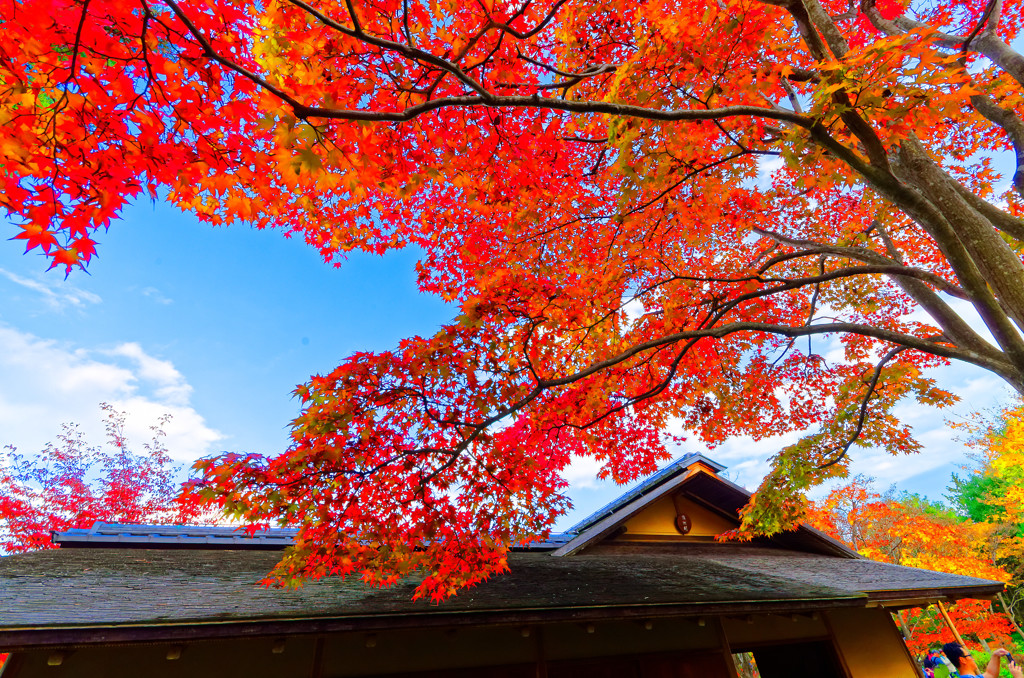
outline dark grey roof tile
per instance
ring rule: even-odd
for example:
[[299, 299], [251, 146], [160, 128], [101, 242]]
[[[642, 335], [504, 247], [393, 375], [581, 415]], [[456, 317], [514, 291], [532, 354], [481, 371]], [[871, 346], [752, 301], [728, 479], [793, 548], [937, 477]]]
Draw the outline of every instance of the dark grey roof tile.
[[740, 545], [665, 544], [621, 548], [601, 547], [570, 558], [554, 558], [543, 552], [512, 553], [509, 557], [510, 569], [440, 604], [410, 600], [419, 578], [409, 578], [388, 589], [372, 589], [356, 579], [325, 578], [294, 590], [261, 587], [257, 582], [274, 566], [279, 554], [256, 551], [61, 549], [0, 558], [0, 630], [14, 628], [331, 617], [370, 617], [395, 614], [566, 609], [648, 605], [735, 605], [774, 602], [851, 599], [881, 588], [911, 595], [914, 590], [954, 588], [998, 589], [998, 583], [877, 563]]

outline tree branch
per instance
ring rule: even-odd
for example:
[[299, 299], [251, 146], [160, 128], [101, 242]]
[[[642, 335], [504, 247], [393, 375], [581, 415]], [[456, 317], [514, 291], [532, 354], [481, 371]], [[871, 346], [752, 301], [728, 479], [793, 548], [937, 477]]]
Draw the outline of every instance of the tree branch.
[[613, 357], [600, 361], [569, 375], [540, 381], [537, 385], [545, 389], [569, 384], [619, 364], [645, 351], [680, 341], [697, 338], [721, 338], [741, 332], [755, 332], [790, 337], [847, 333], [878, 339], [940, 357], [963, 360], [1004, 375], [1015, 374], [1016, 370], [1009, 362], [998, 360], [956, 347], [930, 340], [923, 339], [891, 330], [857, 323], [845, 322], [800, 326], [786, 326], [760, 322], [735, 322], [716, 326], [678, 332], [637, 344]]
[[752, 230], [762, 236], [787, 245], [803, 248], [810, 252], [831, 254], [875, 265], [871, 273], [883, 273], [889, 275], [915, 278], [933, 285], [940, 290], [958, 298], [969, 300], [969, 296], [960, 288], [934, 273], [921, 269], [910, 267], [895, 259], [891, 259], [867, 248], [832, 245], [807, 240], [792, 238], [765, 229], [753, 228]]
[[[1012, 109], [1000, 107], [991, 97], [985, 95], [974, 95], [970, 99], [973, 106], [985, 118], [1005, 131], [1013, 146], [1016, 163], [1016, 170], [1013, 176], [1012, 183], [1018, 194], [1024, 197], [1024, 122]], [[1017, 232], [1011, 233], [1015, 238], [1024, 241], [1024, 223], [1013, 220], [1020, 228]]]
[[407, 44], [381, 38], [367, 34], [359, 27], [355, 13], [350, 1], [346, 2], [355, 28], [351, 29], [344, 25], [332, 19], [302, 0], [287, 0], [292, 4], [306, 12], [325, 25], [344, 34], [358, 39], [368, 44], [400, 54], [410, 59], [430, 65], [450, 73], [485, 100], [489, 100], [492, 96], [483, 85], [452, 62]]
[[847, 454], [849, 449], [861, 435], [866, 421], [868, 405], [877, 387], [883, 367], [898, 355], [908, 349], [903, 346], [898, 346], [886, 353], [876, 365], [861, 404], [855, 429], [848, 441], [838, 449], [838, 455], [833, 459], [817, 467], [820, 470], [833, 466], [844, 458]]
[[801, 0], [803, 7], [814, 26], [821, 34], [825, 42], [836, 59], [842, 60], [849, 51], [849, 44], [832, 19], [817, 0]]

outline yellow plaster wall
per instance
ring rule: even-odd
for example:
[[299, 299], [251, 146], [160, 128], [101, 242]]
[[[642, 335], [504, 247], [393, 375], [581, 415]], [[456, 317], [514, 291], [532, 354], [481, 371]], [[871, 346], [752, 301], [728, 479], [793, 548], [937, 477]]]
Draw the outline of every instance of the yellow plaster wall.
[[[671, 495], [658, 500], [625, 522], [626, 531], [621, 537], [627, 539], [647, 536], [656, 537], [676, 537], [680, 539], [685, 538], [675, 529], [676, 507]], [[691, 500], [682, 497], [678, 500], [691, 521], [691, 530], [686, 537], [712, 537], [735, 528], [737, 523], [729, 520]]]
[[827, 619], [833, 631], [837, 646], [850, 672], [850, 678], [917, 678], [921, 675], [912, 661], [889, 613], [881, 608], [841, 608], [827, 611]]

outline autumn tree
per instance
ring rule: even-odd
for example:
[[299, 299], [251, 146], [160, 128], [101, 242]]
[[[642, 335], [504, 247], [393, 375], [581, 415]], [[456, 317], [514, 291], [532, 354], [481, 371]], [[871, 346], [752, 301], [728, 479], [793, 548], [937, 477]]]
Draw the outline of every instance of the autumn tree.
[[303, 532], [279, 571], [285, 579], [356, 570], [384, 583], [423, 565], [429, 575], [419, 592], [441, 596], [502, 567], [508, 545], [544, 534], [567, 505], [561, 472], [576, 454], [599, 459], [605, 476], [624, 482], [650, 471], [667, 455], [663, 430], [674, 421], [711, 446], [733, 435], [807, 434], [773, 456], [773, 469], [746, 513], [748, 529], [779, 530], [803, 515], [802, 489], [844, 473], [853, 445], [877, 446], [898, 454], [920, 449], [892, 406], [905, 398], [942, 406], [955, 399], [923, 373], [952, 359], [988, 370], [1024, 392], [1024, 264], [1021, 259], [1024, 134], [1021, 95], [1024, 59], [1012, 46], [1021, 28], [1021, 3], [886, 0], [232, 0], [7, 0], [0, 4], [0, 148], [5, 159], [0, 201], [18, 229], [15, 237], [65, 271], [90, 263], [96, 240], [131, 200], [159, 196], [213, 224], [246, 223], [299, 235], [337, 264], [347, 251], [419, 247], [420, 288], [459, 305], [460, 316], [430, 337], [410, 337], [392, 350], [354, 355], [297, 389], [303, 405], [290, 448], [275, 457], [229, 456], [204, 464], [204, 494], [247, 522], [294, 522]]
[[1019, 401], [1006, 407], [988, 420], [975, 421], [970, 427], [972, 436], [970, 442], [976, 453], [976, 464], [968, 468], [963, 476], [955, 476], [950, 498], [961, 513], [973, 520], [983, 522], [991, 527], [990, 543], [999, 565], [1012, 575], [1013, 580], [1004, 595], [1004, 600], [1016, 618], [1024, 621], [1024, 507], [1021, 503], [1024, 499], [1024, 403]]
[[[871, 480], [860, 476], [851, 482], [833, 489], [824, 500], [810, 503], [808, 514], [809, 524], [842, 541], [865, 557], [894, 564], [1001, 581], [1011, 580], [1010, 574], [998, 565], [998, 547], [991, 537], [996, 526], [959, 516], [947, 507], [914, 494], [876, 491]], [[951, 607], [949, 613], [961, 635], [973, 637], [983, 644], [996, 639], [1008, 638], [1013, 629], [1011, 620], [989, 601], [963, 600]], [[914, 608], [898, 614], [907, 634], [907, 642], [912, 651], [919, 654], [938, 643], [955, 641], [936, 608]]]
[[104, 446], [89, 445], [76, 424], [64, 424], [54, 443], [47, 444], [39, 453], [26, 457], [10, 445], [0, 450], [0, 553], [14, 553], [55, 547], [50, 541], [51, 531], [91, 527], [95, 521], [131, 523], [189, 524], [212, 517], [202, 507], [181, 497], [182, 468], [173, 463], [163, 442], [168, 415], [152, 428], [153, 438], [138, 451], [133, 450], [125, 433], [126, 414], [105, 403], [101, 403], [107, 440]]

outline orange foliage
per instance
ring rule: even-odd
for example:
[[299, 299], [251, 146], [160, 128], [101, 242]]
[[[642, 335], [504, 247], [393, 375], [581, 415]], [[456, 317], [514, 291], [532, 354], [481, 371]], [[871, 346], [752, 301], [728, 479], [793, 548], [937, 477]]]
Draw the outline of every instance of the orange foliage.
[[[15, 239], [65, 273], [92, 262], [97, 238], [132, 200], [161, 197], [212, 224], [246, 223], [299, 236], [336, 264], [353, 248], [376, 253], [412, 245], [421, 251], [419, 287], [457, 305], [460, 314], [431, 337], [411, 337], [389, 351], [353, 355], [296, 390], [303, 407], [289, 449], [271, 457], [230, 455], [203, 464], [198, 495], [252, 524], [286, 521], [302, 529], [296, 545], [276, 572], [284, 580], [352, 573], [386, 584], [421, 566], [428, 574], [418, 594], [441, 598], [504, 567], [509, 546], [543, 536], [566, 507], [564, 471], [576, 455], [597, 459], [604, 475], [624, 483], [652, 471], [667, 455], [665, 428], [673, 421], [712, 446], [734, 436], [804, 435], [773, 457], [773, 469], [745, 514], [745, 532], [780, 530], [803, 515], [802, 490], [846, 472], [847, 454], [859, 444], [904, 454], [921, 448], [893, 408], [904, 398], [939, 407], [955, 400], [925, 370], [953, 359], [981, 366], [1024, 391], [1023, 171], [1000, 172], [996, 159], [1024, 146], [1024, 71], [1012, 46], [1022, 26], [1022, 3], [870, 0], [525, 0], [0, 0], [0, 203], [17, 229]], [[947, 302], [952, 296], [974, 308], [981, 323], [966, 323]]]
[[[973, 523], [912, 495], [896, 498], [879, 496], [865, 478], [859, 477], [852, 482], [832, 490], [823, 501], [809, 504], [808, 523], [845, 543], [863, 556], [883, 562], [1005, 582], [1010, 579], [1009, 574], [994, 564], [990, 538], [993, 527], [985, 523]], [[950, 615], [962, 636], [990, 640], [1007, 638], [1012, 630], [1011, 622], [1003, 613], [995, 612], [990, 601], [962, 600], [949, 608]], [[906, 641], [914, 653], [922, 653], [937, 644], [956, 640], [943, 622], [936, 608], [916, 608], [900, 614], [912, 635]]]

